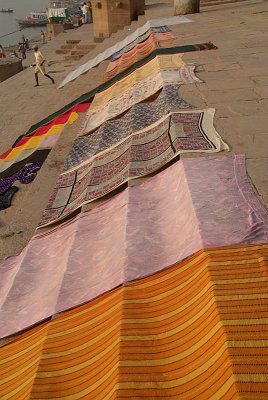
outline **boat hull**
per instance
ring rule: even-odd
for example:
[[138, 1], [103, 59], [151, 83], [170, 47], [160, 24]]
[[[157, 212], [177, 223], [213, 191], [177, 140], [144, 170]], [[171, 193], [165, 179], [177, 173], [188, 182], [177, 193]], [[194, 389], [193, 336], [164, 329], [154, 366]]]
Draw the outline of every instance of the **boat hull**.
[[17, 18], [17, 23], [22, 27], [30, 27], [43, 26], [47, 25], [48, 21], [49, 20], [39, 20], [35, 21], [31, 20], [18, 20]]

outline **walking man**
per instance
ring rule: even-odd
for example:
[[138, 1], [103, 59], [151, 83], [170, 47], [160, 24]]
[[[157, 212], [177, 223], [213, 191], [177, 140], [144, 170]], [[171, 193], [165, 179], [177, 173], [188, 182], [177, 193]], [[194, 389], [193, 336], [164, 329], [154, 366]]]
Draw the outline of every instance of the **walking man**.
[[39, 86], [38, 75], [40, 73], [48, 78], [52, 81], [52, 84], [54, 84], [54, 79], [46, 73], [44, 65], [45, 61], [45, 60], [41, 52], [39, 51], [38, 46], [34, 46], [34, 53], [36, 62], [37, 63], [32, 65], [35, 66], [35, 75], [36, 85], [34, 86]]

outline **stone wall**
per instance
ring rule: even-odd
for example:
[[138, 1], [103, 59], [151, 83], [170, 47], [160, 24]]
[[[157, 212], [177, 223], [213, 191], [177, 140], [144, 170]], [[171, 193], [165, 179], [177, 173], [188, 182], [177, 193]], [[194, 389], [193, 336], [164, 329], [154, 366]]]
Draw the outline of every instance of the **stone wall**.
[[132, 1], [134, 0], [129, 0], [131, 13], [131, 20], [135, 20], [139, 18], [137, 17], [144, 14], [145, 6], [145, 0], [138, 0]]
[[126, 25], [130, 24], [132, 20], [136, 20], [138, 16], [144, 13], [145, 4], [145, 0], [93, 0], [92, 3], [93, 23], [93, 27], [94, 35], [95, 40], [100, 40], [106, 37], [108, 37], [113, 33], [122, 28]]
[[21, 59], [14, 59], [14, 60], [6, 58], [7, 59], [4, 59], [0, 60], [0, 82], [2, 82], [14, 75], [23, 70], [22, 61]]
[[109, 37], [110, 33], [109, 21], [107, 0], [98, 1], [96, 0], [93, 0], [92, 3], [93, 28], [94, 38], [98, 39], [102, 39], [106, 37]]
[[65, 32], [64, 31], [64, 25], [59, 23], [57, 24], [49, 23], [51, 24], [47, 24], [47, 31], [49, 34], [50, 39], [55, 37], [61, 33]]

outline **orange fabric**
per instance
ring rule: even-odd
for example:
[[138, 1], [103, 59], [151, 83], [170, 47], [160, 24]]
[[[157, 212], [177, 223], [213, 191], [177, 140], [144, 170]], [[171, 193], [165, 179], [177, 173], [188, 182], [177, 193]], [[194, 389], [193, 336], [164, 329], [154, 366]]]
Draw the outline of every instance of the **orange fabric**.
[[120, 399], [209, 399], [268, 399], [267, 365], [268, 361], [267, 332], [267, 283], [268, 245], [250, 245], [203, 250], [186, 260], [157, 274], [119, 288], [89, 303], [68, 312], [23, 334], [18, 338], [0, 348], [0, 386], [1, 400], [14, 399]]
[[109, 63], [106, 71], [104, 77], [104, 81], [108, 81], [118, 74], [122, 72], [128, 68], [136, 62], [143, 59], [153, 52], [153, 51], [162, 46], [162, 41], [164, 41], [165, 48], [172, 47], [172, 44], [168, 44], [167, 41], [172, 41], [176, 38], [172, 33], [168, 32], [164, 33], [152, 34], [143, 42], [138, 44], [132, 49], [128, 52], [125, 53], [118, 59]]

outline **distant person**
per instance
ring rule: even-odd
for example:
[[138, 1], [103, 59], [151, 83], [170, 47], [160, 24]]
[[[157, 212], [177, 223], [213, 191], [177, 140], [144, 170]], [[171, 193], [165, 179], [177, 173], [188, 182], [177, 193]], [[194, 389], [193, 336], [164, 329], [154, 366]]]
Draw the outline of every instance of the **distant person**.
[[78, 19], [79, 17], [78, 22], [78, 26], [81, 26], [83, 23], [83, 13], [81, 8], [79, 5], [78, 10]]
[[45, 44], [45, 34], [42, 29], [40, 34], [42, 43]]
[[92, 23], [93, 20], [92, 15], [92, 6], [91, 1], [88, 1], [88, 15], [89, 23]]
[[26, 58], [26, 50], [25, 43], [19, 43], [19, 52], [22, 60], [25, 60]]
[[6, 58], [6, 55], [4, 49], [0, 43], [0, 58]]
[[47, 34], [47, 38], [48, 40], [52, 40], [53, 36], [52, 30], [49, 29]]
[[38, 75], [40, 73], [48, 78], [52, 81], [52, 84], [54, 84], [54, 79], [46, 73], [44, 65], [45, 61], [45, 60], [41, 52], [39, 51], [38, 46], [34, 46], [34, 52], [36, 63], [31, 66], [35, 66], [35, 75], [36, 85], [34, 86], [39, 86]]
[[25, 43], [25, 39], [26, 41], [24, 34], [22, 34], [22, 43]]
[[89, 10], [89, 6], [84, 2], [82, 6], [83, 19], [83, 23], [85, 24], [88, 23], [89, 19], [88, 18]]
[[25, 38], [24, 45], [26, 50], [29, 50], [30, 49], [28, 37], [26, 40]]

